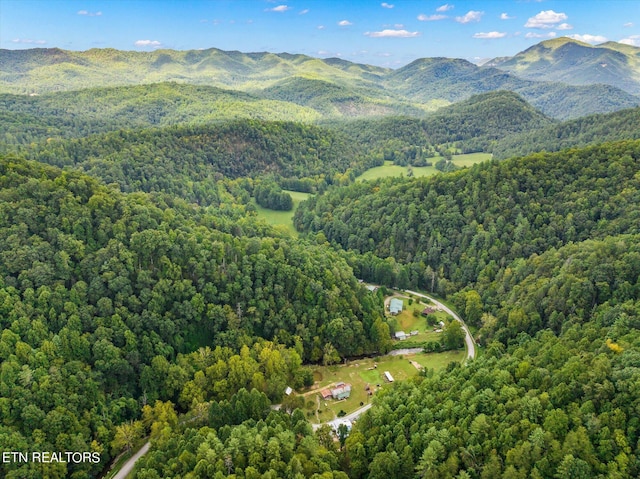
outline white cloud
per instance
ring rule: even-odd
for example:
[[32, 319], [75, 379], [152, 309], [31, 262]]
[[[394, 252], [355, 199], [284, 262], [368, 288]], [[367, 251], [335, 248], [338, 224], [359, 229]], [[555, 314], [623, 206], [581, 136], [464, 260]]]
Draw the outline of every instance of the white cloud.
[[503, 20], [509, 20], [515, 18], [510, 16], [506, 13], [502, 13], [500, 16], [500, 19]]
[[640, 35], [631, 35], [631, 36], [624, 38], [618, 42], [624, 44], [628, 45], [640, 47]]
[[275, 12], [279, 12], [280, 13], [285, 12], [291, 9], [292, 8], [287, 5], [286, 5], [282, 4], [284, 5], [279, 5], [275, 7], [270, 9], [266, 9], [265, 11]]
[[599, 35], [583, 34], [585, 35], [576, 34], [568, 35], [568, 37], [585, 43], [591, 43], [593, 44], [606, 42], [607, 38], [603, 36]]
[[559, 13], [552, 10], [548, 10], [546, 11], [542, 11], [533, 17], [531, 17], [526, 21], [525, 27], [529, 28], [548, 29], [554, 28], [554, 25], [564, 21], [569, 17], [564, 13]]
[[339, 24], [337, 25], [342, 26], [348, 26], [353, 25], [353, 23], [347, 20], [343, 20], [337, 23]]
[[559, 30], [572, 30], [573, 28], [573, 26], [567, 23], [563, 23], [555, 27]]
[[632, 22], [628, 22], [623, 25], [626, 28], [630, 28], [634, 26], [634, 23]]
[[319, 30], [323, 30], [327, 27], [323, 25], [318, 25], [317, 28]]
[[444, 4], [436, 9], [437, 12], [445, 12], [450, 10], [454, 8], [454, 5]]
[[304, 15], [308, 13], [309, 13], [310, 10], [308, 9], [304, 9], [299, 12], [299, 15]]
[[387, 2], [383, 2], [382, 4], [381, 2], [381, 6], [384, 8], [390, 9], [394, 8], [395, 5], [386, 3]]
[[43, 45], [47, 43], [45, 40], [40, 40], [26, 39], [16, 38], [12, 40], [12, 43], [24, 44], [28, 44]]
[[79, 15], [86, 16], [102, 16], [102, 11], [92, 12], [85, 10], [80, 10], [76, 13]]
[[501, 32], [494, 31], [490, 32], [480, 32], [473, 35], [473, 38], [484, 39], [496, 39], [505, 37], [507, 35], [506, 32]]
[[410, 32], [406, 30], [398, 30], [386, 29], [381, 31], [375, 32], [365, 32], [364, 35], [372, 38], [381, 38], [385, 37], [390, 38], [412, 38], [420, 36], [420, 32]]
[[554, 32], [550, 32], [545, 34], [541, 33], [528, 32], [525, 36], [527, 38], [533, 39], [532, 38], [536, 39], [549, 38], [554, 38], [558, 35]]
[[330, 55], [330, 52], [325, 50], [321, 50], [317, 52], [318, 55], [327, 56], [325, 55]]
[[464, 16], [461, 16], [455, 17], [456, 22], [464, 24], [472, 22], [479, 22], [484, 14], [484, 12], [470, 10], [472, 11], [467, 12]]
[[448, 18], [446, 15], [430, 15], [428, 16], [424, 14], [419, 14], [421, 15], [418, 15], [417, 19], [421, 21], [437, 21], [442, 20]]
[[160, 41], [154, 40], [137, 40], [134, 44], [135, 46], [140, 47], [151, 47], [156, 48], [161, 46], [162, 45]]

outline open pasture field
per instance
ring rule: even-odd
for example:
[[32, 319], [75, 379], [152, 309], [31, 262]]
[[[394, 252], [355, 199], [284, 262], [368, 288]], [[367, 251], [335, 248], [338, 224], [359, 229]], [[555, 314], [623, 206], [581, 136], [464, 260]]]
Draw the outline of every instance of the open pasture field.
[[466, 154], [454, 155], [452, 160], [454, 164], [460, 167], [469, 167], [477, 163], [489, 160], [493, 157], [491, 153], [472, 153]]
[[[361, 175], [357, 177], [356, 181], [372, 180], [380, 178], [404, 176], [407, 177], [407, 167], [403, 166], [394, 165], [392, 161], [385, 161], [384, 165], [368, 169]], [[489, 153], [472, 153], [468, 154], [453, 155], [453, 163], [460, 167], [469, 167], [477, 163], [491, 159], [492, 155]], [[431, 176], [440, 172], [434, 166], [428, 166], [424, 167], [412, 167], [414, 177]], [[430, 159], [434, 164], [440, 158], [436, 157]]]
[[[444, 369], [451, 362], [461, 362], [464, 356], [464, 350], [439, 353], [421, 353], [408, 355], [386, 356], [353, 360], [345, 364], [329, 366], [319, 366], [314, 369], [314, 375], [315, 383], [312, 390], [305, 393], [305, 410], [311, 422], [325, 422], [334, 419], [341, 410], [348, 414], [357, 409], [371, 400], [365, 389], [368, 385], [373, 391], [392, 386], [384, 378], [384, 371], [389, 371], [394, 378], [394, 382], [408, 379], [418, 374], [418, 369], [410, 362], [413, 361], [426, 368], [438, 370]], [[340, 381], [351, 384], [351, 396], [345, 400], [321, 399], [320, 390], [327, 387], [331, 387]], [[320, 412], [316, 415], [318, 408]]]
[[[392, 161], [385, 161], [384, 165], [371, 168], [367, 170], [361, 175], [356, 178], [356, 181], [371, 180], [381, 178], [402, 176], [407, 177], [407, 167], [403, 166], [394, 165]], [[412, 167], [414, 177], [429, 176], [438, 173], [434, 166], [429, 166], [425, 167]]]
[[255, 205], [258, 216], [265, 219], [268, 224], [282, 226], [294, 236], [297, 236], [297, 232], [294, 227], [292, 221], [294, 213], [300, 202], [306, 200], [310, 195], [309, 193], [305, 193], [287, 190], [283, 190], [290, 194], [293, 200], [293, 208], [289, 211], [278, 211], [265, 208], [257, 204], [253, 198], [252, 199], [253, 204]]

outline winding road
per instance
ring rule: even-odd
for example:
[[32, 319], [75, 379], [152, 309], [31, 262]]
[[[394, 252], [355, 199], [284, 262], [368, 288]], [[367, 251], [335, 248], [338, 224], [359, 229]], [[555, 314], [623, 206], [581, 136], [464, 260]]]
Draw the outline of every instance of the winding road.
[[476, 352], [475, 343], [467, 326], [463, 320], [452, 310], [448, 307], [439, 301], [430, 296], [420, 293], [413, 291], [407, 290], [403, 291], [409, 294], [427, 299], [439, 307], [450, 315], [455, 319], [460, 322], [465, 333], [465, 340], [467, 352], [467, 360], [475, 358]]
[[[456, 320], [460, 322], [465, 333], [465, 339], [467, 354], [466, 361], [475, 358], [476, 354], [475, 343], [467, 326], [458, 314], [442, 303], [430, 296], [410, 290], [404, 290], [405, 293], [426, 299], [430, 301], [449, 314]], [[341, 423], [347, 420], [352, 422], [372, 407], [372, 403], [370, 403], [341, 418], [337, 418], [325, 423], [312, 425], [314, 431], [318, 429], [323, 425], [326, 424], [335, 429]], [[149, 447], [148, 441], [134, 456], [129, 459], [116, 475], [113, 479], [125, 479], [134, 467], [136, 461], [148, 451]], [[422, 351], [421, 347], [410, 349], [393, 351], [389, 353], [395, 355], [416, 353]], [[277, 410], [279, 405], [275, 405], [271, 407]]]
[[150, 447], [150, 442], [148, 442], [143, 445], [141, 449], [126, 462], [118, 472], [112, 479], [125, 479], [130, 473], [133, 469], [137, 460], [145, 454], [147, 453]]

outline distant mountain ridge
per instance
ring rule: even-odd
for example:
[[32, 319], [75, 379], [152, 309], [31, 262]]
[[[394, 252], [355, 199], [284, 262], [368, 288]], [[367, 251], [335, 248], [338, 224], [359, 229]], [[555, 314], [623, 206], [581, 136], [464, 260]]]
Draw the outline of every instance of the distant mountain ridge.
[[513, 74], [521, 78], [536, 81], [556, 81], [574, 85], [589, 85], [600, 83], [611, 85], [635, 95], [640, 94], [640, 48], [615, 42], [607, 42], [595, 46], [565, 37], [541, 42], [512, 57], [497, 58], [485, 63], [483, 67], [494, 67]]
[[[445, 105], [467, 99], [473, 95], [498, 90], [509, 90], [517, 93], [546, 115], [559, 119], [569, 119], [595, 113], [605, 113], [638, 106], [640, 98], [614, 85], [568, 85], [563, 83], [523, 79], [501, 69], [476, 65], [461, 59], [437, 58], [419, 59], [397, 70], [355, 63], [336, 58], [320, 59], [299, 54], [259, 52], [245, 53], [215, 49], [183, 51], [161, 50], [150, 52], [121, 51], [113, 49], [92, 49], [84, 52], [37, 48], [28, 50], [0, 50], [0, 93], [36, 95], [47, 93], [103, 87], [130, 86], [171, 82], [208, 86], [249, 93], [257, 98], [293, 103], [298, 107], [311, 108], [323, 118], [362, 117], [377, 117], [397, 114], [420, 117]], [[620, 46], [618, 55], [628, 55], [627, 49]]]

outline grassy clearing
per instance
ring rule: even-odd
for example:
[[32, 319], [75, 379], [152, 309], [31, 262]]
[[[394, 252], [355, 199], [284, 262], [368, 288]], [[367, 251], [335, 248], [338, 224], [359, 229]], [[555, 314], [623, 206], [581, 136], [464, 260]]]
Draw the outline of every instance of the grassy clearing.
[[[384, 165], [372, 168], [366, 171], [355, 180], [357, 181], [372, 180], [380, 178], [404, 176], [407, 177], [407, 167], [394, 165], [392, 161], [385, 161]], [[474, 164], [491, 159], [492, 155], [489, 153], [473, 153], [467, 154], [453, 155], [452, 160], [455, 165], [461, 167], [468, 167]], [[434, 166], [429, 166], [425, 167], [412, 167], [414, 177], [431, 176], [440, 172]], [[435, 164], [439, 157], [428, 159]]]
[[452, 159], [453, 163], [457, 166], [462, 167], [469, 167], [474, 164], [489, 160], [492, 158], [492, 154], [488, 153], [472, 153], [466, 154], [454, 155]]
[[[452, 361], [461, 362], [465, 354], [462, 350], [442, 353], [422, 353], [403, 356], [387, 356], [354, 360], [344, 365], [320, 366], [314, 369], [314, 378], [316, 382], [312, 390], [305, 394], [305, 410], [310, 421], [314, 422], [318, 421], [323, 422], [333, 420], [342, 409], [346, 414], [354, 411], [371, 400], [365, 389], [368, 384], [374, 391], [392, 386], [384, 380], [384, 371], [389, 371], [396, 382], [406, 380], [418, 374], [418, 369], [409, 361], [414, 361], [427, 368], [439, 370], [443, 369]], [[347, 399], [338, 401], [331, 399], [323, 400], [319, 393], [321, 389], [331, 386], [338, 382], [344, 382], [352, 385], [351, 396]], [[320, 411], [316, 418], [316, 409]]]
[[[426, 306], [432, 306], [434, 305], [426, 300], [418, 301], [414, 298], [411, 305], [407, 299], [403, 297], [404, 307], [403, 311], [394, 317], [397, 324], [396, 330], [403, 331], [408, 334], [415, 330], [419, 331], [418, 335], [409, 337], [409, 340], [413, 342], [438, 341], [440, 333], [433, 332], [433, 326], [428, 324], [426, 318], [420, 314]], [[432, 315], [435, 316], [437, 321], [441, 321], [449, 322], [452, 318], [445, 312], [436, 312]], [[414, 311], [418, 311], [418, 316], [414, 316]]]
[[[373, 180], [379, 178], [404, 176], [407, 177], [407, 167], [395, 165], [390, 161], [385, 161], [384, 165], [372, 168], [366, 171], [356, 179], [356, 181]], [[413, 171], [414, 177], [430, 176], [439, 172], [432, 165], [427, 167], [412, 167]]]
[[267, 223], [272, 225], [281, 226], [292, 235], [297, 237], [297, 232], [293, 225], [293, 215], [300, 202], [305, 200], [311, 195], [308, 193], [304, 193], [293, 191], [283, 190], [290, 194], [293, 200], [293, 208], [289, 211], [277, 211], [265, 208], [257, 204], [253, 198], [251, 200], [255, 206], [258, 216], [263, 218]]

